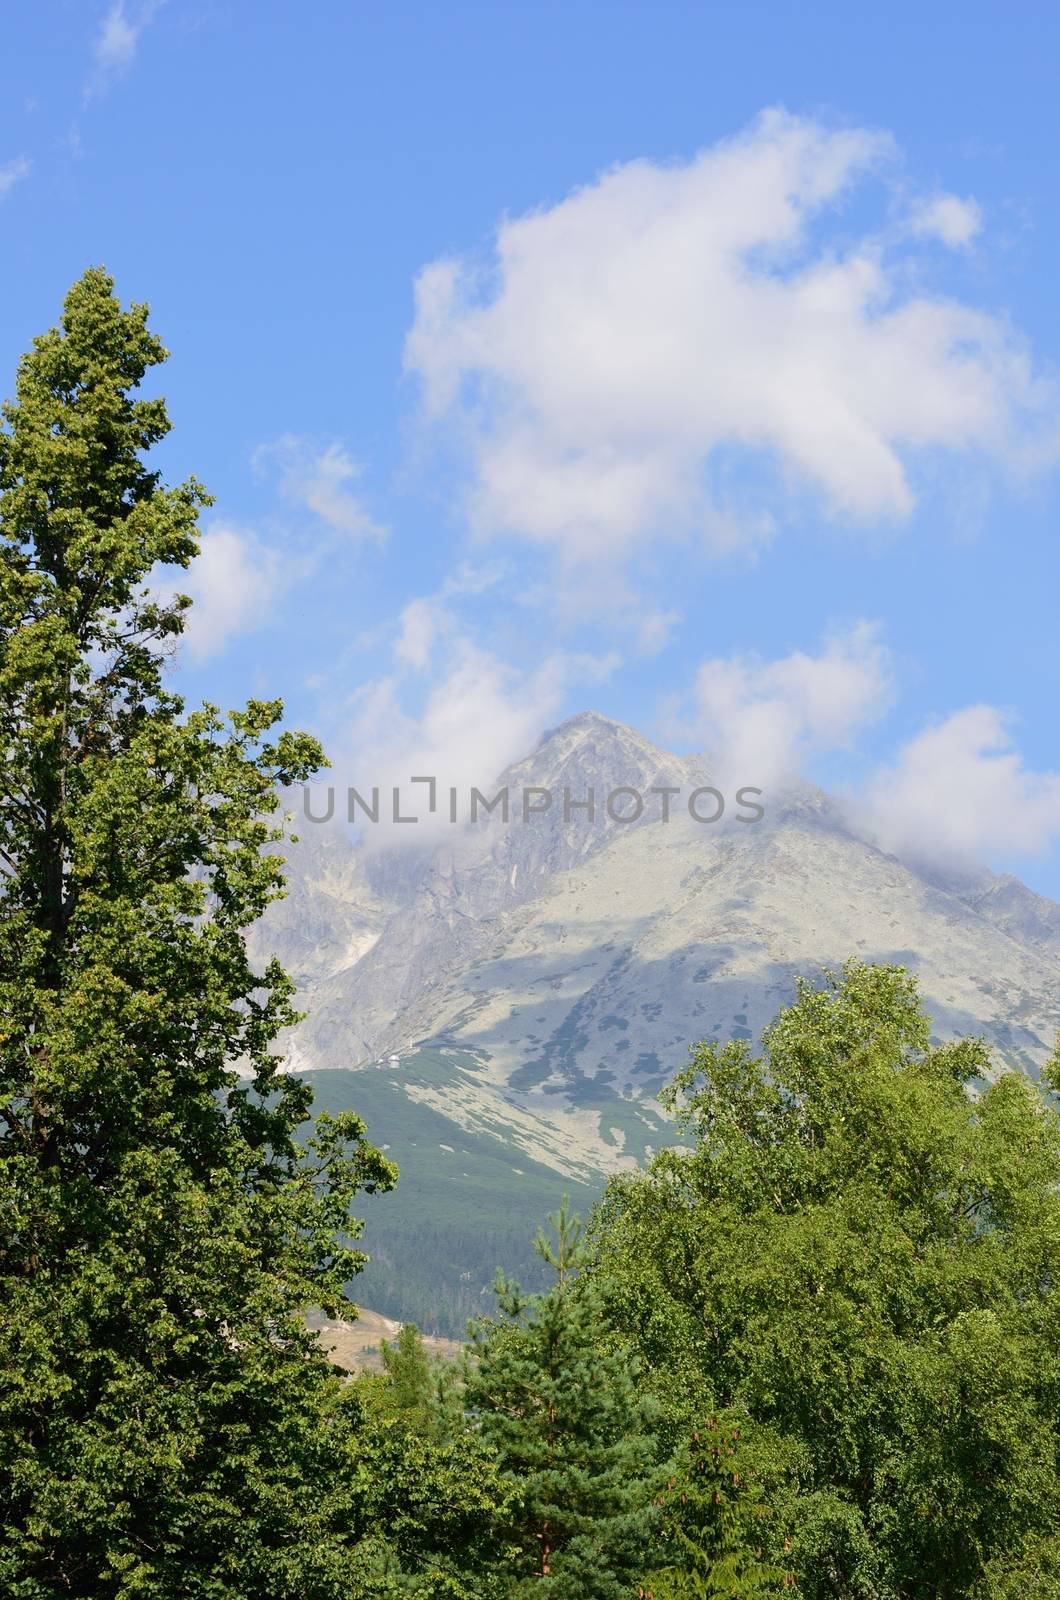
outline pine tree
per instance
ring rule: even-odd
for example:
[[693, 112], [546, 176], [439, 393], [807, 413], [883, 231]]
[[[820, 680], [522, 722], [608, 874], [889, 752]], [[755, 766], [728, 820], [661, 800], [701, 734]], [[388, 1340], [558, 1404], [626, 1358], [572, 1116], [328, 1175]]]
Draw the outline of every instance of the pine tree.
[[656, 1512], [651, 1503], [653, 1447], [648, 1430], [650, 1411], [638, 1392], [638, 1368], [628, 1351], [616, 1343], [610, 1329], [605, 1289], [580, 1271], [586, 1260], [580, 1226], [565, 1204], [551, 1219], [554, 1242], [539, 1233], [535, 1248], [556, 1275], [550, 1291], [529, 1297], [502, 1276], [497, 1283], [502, 1320], [479, 1325], [473, 1332], [477, 1363], [469, 1377], [466, 1403], [486, 1442], [492, 1447], [519, 1511], [512, 1531], [520, 1553], [513, 1572], [510, 1593], [550, 1596], [557, 1600], [609, 1600], [635, 1592], [635, 1580], [649, 1565], [647, 1549]]
[[413, 1425], [422, 1427], [426, 1425], [432, 1393], [431, 1367], [421, 1332], [413, 1322], [401, 1325], [396, 1341], [381, 1340], [380, 1352], [385, 1370], [390, 1380], [390, 1404], [395, 1411], [402, 1415]]
[[197, 550], [196, 515], [208, 499], [196, 482], [166, 490], [141, 457], [169, 431], [164, 401], [135, 396], [142, 377], [166, 357], [140, 306], [122, 309], [104, 272], [91, 270], [68, 293], [61, 326], [38, 339], [22, 363], [0, 434], [0, 1269], [0, 1591], [11, 1596], [91, 1595], [96, 1600], [328, 1599], [347, 1592], [345, 1544], [357, 1508], [331, 1492], [350, 1456], [354, 1410], [300, 1313], [307, 1304], [337, 1305], [361, 1261], [349, 1208], [356, 1190], [389, 1187], [395, 1174], [353, 1115], [321, 1120], [307, 1150], [295, 1140], [311, 1104], [307, 1086], [280, 1073], [269, 1045], [293, 1018], [291, 984], [277, 964], [253, 969], [242, 932], [283, 888], [274, 815], [279, 787], [306, 779], [323, 760], [313, 739], [276, 730], [281, 704], [254, 702], [224, 720], [212, 706], [188, 713], [162, 677], [189, 601], [152, 599], [145, 586], [156, 563], [186, 568]]
[[662, 1545], [669, 1562], [652, 1576], [644, 1591], [649, 1600], [777, 1600], [792, 1591], [793, 1576], [766, 1560], [762, 1539], [770, 1515], [757, 1474], [748, 1459], [739, 1426], [712, 1416], [703, 1430], [695, 1429], [662, 1494]]

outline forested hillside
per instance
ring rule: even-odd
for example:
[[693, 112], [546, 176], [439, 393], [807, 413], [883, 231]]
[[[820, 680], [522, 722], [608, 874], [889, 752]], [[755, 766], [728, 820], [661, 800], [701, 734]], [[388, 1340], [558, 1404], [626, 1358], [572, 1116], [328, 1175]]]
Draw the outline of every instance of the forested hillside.
[[520, 1276], [529, 1287], [539, 1288], [543, 1277], [532, 1244], [532, 1223], [556, 1208], [565, 1192], [584, 1214], [604, 1190], [602, 1176], [597, 1184], [577, 1183], [536, 1162], [494, 1134], [461, 1128], [427, 1103], [408, 1097], [407, 1087], [438, 1080], [446, 1063], [432, 1063], [422, 1056], [396, 1070], [328, 1071], [304, 1075], [313, 1090], [313, 1111], [339, 1114], [355, 1106], [403, 1180], [368, 1209], [361, 1244], [371, 1263], [350, 1292], [386, 1315], [415, 1322], [424, 1332], [462, 1338], [468, 1320], [492, 1304], [492, 1283], [499, 1266]]

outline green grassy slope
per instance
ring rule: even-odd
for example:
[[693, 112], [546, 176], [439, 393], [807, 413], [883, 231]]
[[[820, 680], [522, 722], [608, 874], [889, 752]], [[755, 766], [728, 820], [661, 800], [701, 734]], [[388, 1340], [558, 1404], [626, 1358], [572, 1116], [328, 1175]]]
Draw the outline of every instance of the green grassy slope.
[[604, 1180], [577, 1182], [537, 1163], [503, 1139], [503, 1132], [469, 1131], [405, 1093], [405, 1084], [454, 1087], [454, 1063], [433, 1051], [421, 1051], [394, 1069], [333, 1070], [307, 1073], [318, 1111], [354, 1110], [367, 1121], [370, 1140], [385, 1147], [402, 1172], [397, 1188], [389, 1194], [363, 1197], [360, 1213], [366, 1222], [362, 1245], [373, 1258], [353, 1287], [355, 1298], [390, 1317], [416, 1321], [425, 1332], [462, 1338], [468, 1316], [493, 1309], [492, 1280], [498, 1265], [515, 1274], [530, 1288], [539, 1280], [531, 1238], [565, 1192], [584, 1216], [602, 1191]]

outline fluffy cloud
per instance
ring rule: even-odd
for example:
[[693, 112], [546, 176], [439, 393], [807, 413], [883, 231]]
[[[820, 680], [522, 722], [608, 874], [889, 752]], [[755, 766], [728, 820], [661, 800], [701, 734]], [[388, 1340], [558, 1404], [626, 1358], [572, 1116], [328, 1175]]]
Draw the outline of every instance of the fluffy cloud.
[[[1057, 443], [1055, 395], [1033, 375], [1025, 345], [1005, 323], [955, 300], [904, 295], [905, 260], [890, 262], [877, 238], [822, 240], [822, 229], [853, 184], [894, 157], [888, 138], [860, 129], [838, 130], [772, 111], [736, 139], [708, 148], [687, 164], [629, 162], [557, 204], [500, 224], [490, 261], [437, 260], [420, 274], [405, 363], [421, 382], [426, 418], [454, 432], [471, 459], [468, 510], [481, 534], [510, 534], [558, 548], [569, 561], [614, 561], [646, 538], [693, 529], [731, 546], [761, 539], [772, 527], [767, 483], [814, 492], [832, 513], [857, 521], [904, 518], [915, 504], [909, 464], [918, 451], [976, 451], [1012, 469], [1051, 454]], [[964, 243], [976, 222], [970, 203], [943, 196], [926, 211], [934, 232]], [[769, 465], [769, 473], [747, 474], [748, 460]]]
[[93, 52], [92, 75], [85, 92], [88, 98], [105, 90], [111, 82], [130, 68], [135, 59], [140, 36], [161, 4], [161, 0], [143, 0], [132, 14], [126, 7], [125, 0], [115, 0], [102, 17]]
[[309, 511], [331, 530], [351, 540], [384, 539], [386, 530], [370, 516], [353, 488], [363, 469], [339, 443], [332, 443], [322, 449], [295, 435], [285, 435], [272, 443], [258, 447], [253, 462], [257, 468], [272, 466], [278, 469], [280, 490], [287, 501]]
[[[411, 602], [403, 611], [392, 654], [391, 671], [360, 686], [351, 699], [345, 728], [329, 737], [337, 791], [343, 794], [350, 783], [365, 795], [378, 786], [383, 801], [381, 825], [368, 830], [369, 842], [422, 844], [449, 833], [446, 792], [454, 784], [463, 796], [461, 816], [466, 814], [466, 795], [471, 785], [485, 789], [505, 767], [528, 752], [542, 732], [561, 715], [571, 690], [606, 680], [619, 664], [618, 657], [552, 651], [535, 667], [519, 668], [480, 646], [442, 602], [446, 596], [477, 591], [490, 575], [466, 570], [449, 581], [437, 595]], [[388, 826], [391, 788], [401, 786], [404, 810], [420, 814], [419, 827]], [[426, 791], [410, 788], [409, 779], [418, 774], [436, 777], [440, 806], [433, 819], [428, 815]]]
[[698, 670], [691, 699], [674, 731], [696, 739], [711, 755], [720, 776], [731, 782], [769, 787], [797, 774], [806, 760], [816, 752], [847, 748], [860, 730], [883, 714], [892, 699], [888, 656], [874, 625], [862, 623], [830, 639], [818, 656], [796, 651], [780, 659], [764, 662], [752, 657], [718, 658], [704, 662]]
[[8, 162], [0, 168], [0, 200], [4, 197], [14, 185], [28, 176], [30, 169], [30, 162], [26, 157], [20, 156]]
[[268, 622], [284, 583], [283, 567], [278, 553], [265, 546], [253, 535], [224, 523], [213, 523], [204, 533], [200, 551], [187, 573], [165, 585], [166, 592], [186, 592], [194, 602], [182, 640], [193, 661], [200, 662], [220, 652], [234, 635], [256, 629]]
[[951, 195], [940, 195], [915, 207], [912, 218], [912, 232], [923, 237], [934, 237], [952, 248], [960, 248], [968, 245], [981, 229], [982, 219], [980, 208], [973, 199], [964, 199]]
[[[893, 759], [877, 764], [859, 789], [846, 791], [846, 804], [852, 825], [890, 852], [916, 864], [962, 870], [1019, 857], [1041, 855], [1060, 839], [1060, 774], [1032, 771], [1014, 745], [1006, 714], [987, 704], [965, 708], [930, 726], [899, 748]], [[753, 784], [769, 790], [803, 773], [814, 756], [853, 748], [859, 734], [887, 713], [893, 701], [892, 663], [875, 625], [864, 622], [829, 639], [817, 655], [799, 651], [769, 662], [752, 657], [716, 658], [699, 666], [691, 695], [670, 705], [668, 735], [705, 747], [718, 777], [728, 784]]]
[[682, 614], [675, 610], [640, 610], [636, 615], [633, 631], [638, 654], [645, 657], [651, 657], [662, 651], [669, 644], [672, 632], [683, 619]]
[[394, 659], [400, 666], [422, 671], [428, 668], [445, 642], [459, 637], [464, 630], [451, 602], [471, 596], [478, 596], [493, 588], [501, 578], [501, 570], [492, 566], [476, 566], [466, 563], [447, 578], [436, 594], [414, 598], [402, 610], [393, 647]]
[[116, 0], [103, 19], [95, 50], [96, 64], [118, 70], [128, 67], [134, 60], [139, 29], [126, 17], [123, 0]]
[[1005, 715], [992, 705], [976, 705], [961, 710], [922, 732], [903, 747], [893, 764], [878, 771], [866, 797], [863, 816], [886, 850], [907, 858], [961, 867], [981, 861], [1040, 854], [1060, 838], [1060, 773], [1039, 773], [1028, 768], [1013, 742]]
[[399, 676], [383, 678], [366, 685], [356, 696], [350, 743], [370, 765], [373, 781], [407, 782], [412, 772], [437, 773], [440, 782], [487, 784], [512, 760], [526, 753], [547, 723], [557, 714], [570, 679], [570, 665], [560, 656], [552, 657], [534, 672], [518, 672], [465, 637], [455, 642], [450, 659], [415, 710], [409, 711]]
[[[315, 575], [325, 554], [337, 544], [384, 537], [386, 531], [369, 516], [350, 487], [360, 471], [340, 444], [318, 449], [305, 440], [290, 434], [255, 450], [254, 468], [278, 472], [279, 491], [284, 500], [313, 514], [307, 526], [273, 527], [275, 544], [266, 542], [255, 533], [221, 519], [205, 528], [200, 550], [187, 574], [173, 575], [157, 586], [160, 593], [187, 592], [195, 602], [184, 632], [184, 647], [192, 661], [203, 661], [221, 652], [234, 636], [258, 629], [272, 619], [278, 597], [292, 585]], [[424, 655], [429, 647], [426, 615], [417, 620], [416, 605], [427, 607], [434, 601], [414, 602], [409, 609], [406, 650]]]
[[425, 668], [429, 662], [432, 648], [444, 619], [437, 604], [429, 599], [417, 597], [402, 610], [400, 621], [400, 632], [394, 648], [396, 657], [403, 663], [418, 669]]

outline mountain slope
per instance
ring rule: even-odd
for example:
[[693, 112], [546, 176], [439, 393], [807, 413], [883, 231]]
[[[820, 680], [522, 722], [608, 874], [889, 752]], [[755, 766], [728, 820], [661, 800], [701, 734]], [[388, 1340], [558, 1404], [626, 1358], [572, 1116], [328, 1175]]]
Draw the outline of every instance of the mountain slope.
[[[552, 809], [523, 821], [516, 804], [507, 826], [496, 815], [428, 850], [372, 850], [328, 829], [305, 824], [291, 855], [291, 897], [271, 911], [258, 937], [261, 951], [275, 949], [298, 980], [309, 1016], [289, 1041], [289, 1060], [324, 1086], [330, 1069], [342, 1068], [343, 1091], [357, 1108], [379, 1101], [385, 1123], [413, 1122], [427, 1111], [439, 1119], [413, 1161], [425, 1194], [449, 1167], [447, 1147], [467, 1149], [467, 1161], [533, 1170], [590, 1194], [607, 1171], [640, 1159], [668, 1135], [654, 1096], [698, 1038], [754, 1037], [792, 995], [796, 974], [815, 977], [851, 956], [903, 963], [918, 976], [938, 1037], [975, 1032], [989, 1039], [999, 1063], [1036, 1074], [1060, 1026], [1060, 908], [1010, 879], [986, 874], [951, 882], [914, 870], [857, 836], [827, 797], [807, 787], [766, 803], [762, 822], [693, 822], [683, 796], [708, 781], [705, 761], [672, 756], [629, 729], [589, 712], [565, 723], [501, 778], [515, 797], [525, 786], [553, 791]], [[602, 799], [620, 787], [645, 795], [662, 784], [683, 791], [665, 823], [656, 800], [635, 824], [612, 821]], [[563, 811], [562, 790], [581, 799], [596, 790], [596, 814]], [[395, 1073], [373, 1065], [396, 1052], [402, 1057]], [[517, 1216], [525, 1215], [515, 1177], [510, 1188]], [[554, 1192], [542, 1181], [527, 1201]]]

